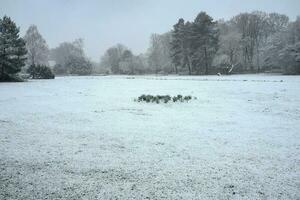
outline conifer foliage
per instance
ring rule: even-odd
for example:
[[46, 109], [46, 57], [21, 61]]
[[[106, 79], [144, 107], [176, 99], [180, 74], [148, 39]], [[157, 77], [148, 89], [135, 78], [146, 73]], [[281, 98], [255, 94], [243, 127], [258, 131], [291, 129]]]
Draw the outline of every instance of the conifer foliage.
[[16, 73], [20, 72], [22, 67], [25, 66], [26, 56], [27, 52], [25, 42], [19, 35], [19, 29], [16, 25], [14, 21], [12, 21], [9, 17], [5, 16], [0, 20], [0, 81], [11, 81], [16, 80]]
[[178, 23], [173, 26], [172, 35], [171, 48], [171, 52], [172, 61], [174, 65], [182, 68], [188, 67], [189, 74], [195, 73], [196, 74], [208, 74], [213, 59], [218, 49], [219, 35], [218, 31], [217, 24], [211, 17], [204, 12], [200, 12], [199, 14], [193, 22], [185, 22], [184, 19], [179, 19]]
[[30, 65], [28, 69], [27, 68], [27, 73], [29, 73], [29, 75], [30, 75], [32, 79], [54, 79], [55, 77], [55, 76], [50, 68], [44, 65]]

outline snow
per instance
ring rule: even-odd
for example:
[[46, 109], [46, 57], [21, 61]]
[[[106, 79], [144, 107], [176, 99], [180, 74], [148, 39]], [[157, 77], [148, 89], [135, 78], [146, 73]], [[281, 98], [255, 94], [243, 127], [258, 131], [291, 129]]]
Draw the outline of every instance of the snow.
[[[300, 199], [300, 76], [252, 75], [229, 76], [186, 77], [182, 76], [106, 76], [80, 77], [58, 77], [54, 80], [38, 80], [21, 83], [0, 83], [0, 199], [227, 199]], [[133, 102], [141, 94], [166, 95], [175, 95], [179, 94], [196, 96], [198, 100], [193, 100], [187, 103], [152, 104]]]

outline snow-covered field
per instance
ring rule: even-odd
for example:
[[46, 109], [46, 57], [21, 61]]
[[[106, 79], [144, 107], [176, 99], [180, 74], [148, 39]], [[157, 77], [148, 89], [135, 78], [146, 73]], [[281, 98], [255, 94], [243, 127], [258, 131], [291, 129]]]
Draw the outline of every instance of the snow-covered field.
[[[237, 76], [180, 77], [172, 76], [137, 76], [59, 77], [54, 80], [39, 80], [22, 83], [0, 83], [0, 199], [161, 199], [300, 199], [300, 77], [261, 75], [241, 75]], [[196, 96], [197, 100], [186, 103], [152, 104], [134, 102], [134, 98], [142, 94], [164, 94], [175, 95], [179, 94]]]

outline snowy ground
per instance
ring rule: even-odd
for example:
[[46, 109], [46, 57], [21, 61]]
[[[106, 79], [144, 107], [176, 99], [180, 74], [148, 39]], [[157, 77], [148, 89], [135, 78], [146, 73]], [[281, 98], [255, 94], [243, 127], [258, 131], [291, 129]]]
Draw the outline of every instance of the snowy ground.
[[[260, 75], [244, 75], [240, 76], [178, 77], [174, 76], [164, 77], [145, 76], [135, 77], [118, 76], [80, 77], [59, 77], [54, 80], [39, 80], [22, 83], [0, 83], [0, 199], [186, 199], [300, 199], [300, 77]], [[186, 103], [155, 104], [137, 103], [132, 100], [142, 94], [166, 94], [175, 95], [179, 94], [195, 96], [199, 99]]]

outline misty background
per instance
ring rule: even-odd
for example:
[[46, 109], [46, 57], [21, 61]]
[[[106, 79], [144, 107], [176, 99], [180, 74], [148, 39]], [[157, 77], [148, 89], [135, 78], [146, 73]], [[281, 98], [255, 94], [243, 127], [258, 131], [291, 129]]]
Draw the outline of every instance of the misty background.
[[39, 31], [46, 41], [50, 48], [54, 48], [64, 41], [71, 42], [78, 38], [84, 38], [84, 48], [87, 55], [93, 62], [99, 62], [106, 49], [118, 43], [124, 44], [135, 54], [144, 53], [149, 46], [151, 33], [166, 33], [177, 22], [179, 18], [183, 18], [188, 21], [192, 21], [200, 11], [205, 11], [216, 20], [221, 19], [229, 20], [234, 16], [243, 12], [251, 12], [257, 10], [268, 12], [276, 12], [287, 15], [293, 22], [299, 14], [300, 0], [227, 0], [222, 1], [214, 0], [191, 0], [187, 1], [179, 0], [167, 0], [161, 1], [145, 0], [141, 1], [137, 0], [125, 0], [121, 1], [113, 0], [92, 0], [88, 1], [72, 0], [53, 0], [49, 1], [45, 0], [0, 0], [0, 12], [1, 16], [6, 15], [10, 16], [20, 28], [20, 35], [24, 36], [29, 26], [33, 24], [37, 26]]

